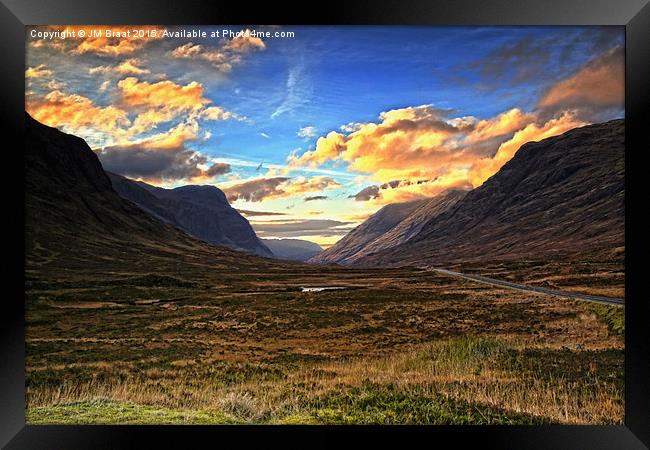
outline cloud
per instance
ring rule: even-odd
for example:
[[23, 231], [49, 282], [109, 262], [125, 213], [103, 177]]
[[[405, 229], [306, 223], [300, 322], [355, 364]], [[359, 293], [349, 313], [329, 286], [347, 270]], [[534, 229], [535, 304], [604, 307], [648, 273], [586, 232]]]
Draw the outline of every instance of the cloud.
[[623, 35], [619, 27], [583, 27], [585, 28], [559, 33], [552, 33], [542, 36], [531, 33], [513, 41], [506, 41], [481, 58], [456, 67], [455, 81], [465, 84], [469, 82], [480, 90], [508, 89], [527, 83], [535, 83], [542, 86], [555, 78], [565, 76], [565, 67], [570, 67], [571, 63], [590, 54], [599, 54], [616, 45], [622, 43]]
[[379, 196], [379, 192], [380, 188], [376, 185], [372, 185], [374, 186], [369, 186], [363, 189], [356, 194], [349, 197], [349, 198], [353, 198], [357, 201], [366, 201], [377, 198]]
[[183, 111], [189, 111], [198, 109], [211, 102], [203, 96], [204, 90], [201, 84], [197, 82], [191, 82], [186, 85], [179, 85], [169, 80], [152, 83], [141, 81], [134, 77], [128, 77], [118, 82], [121, 97], [120, 102], [126, 106], [139, 108], [160, 107]]
[[538, 103], [538, 108], [551, 115], [560, 110], [574, 109], [584, 116], [594, 114], [596, 110], [609, 109], [623, 110], [624, 104], [624, 58], [623, 47], [618, 46], [589, 61], [575, 73], [567, 78], [560, 81], [552, 86], [543, 94]]
[[339, 127], [340, 131], [351, 133], [357, 131], [363, 127], [364, 125], [363, 123], [351, 122], [350, 123], [342, 125]]
[[25, 72], [25, 76], [27, 79], [31, 78], [35, 78], [46, 77], [50, 76], [54, 73], [44, 64], [41, 64], [35, 67], [29, 67]]
[[286, 86], [286, 92], [283, 100], [279, 106], [274, 110], [270, 117], [273, 119], [283, 114], [293, 111], [307, 102], [307, 98], [311, 92], [311, 88], [308, 83], [306, 77], [306, 67], [302, 64], [297, 64], [290, 69], [287, 77]]
[[247, 29], [244, 32], [227, 41], [223, 48], [230, 51], [241, 53], [247, 53], [254, 50], [264, 50], [266, 46], [263, 40], [256, 36], [251, 36], [251, 30]]
[[129, 74], [141, 75], [142, 74], [149, 74], [150, 70], [139, 67], [142, 63], [139, 59], [135, 58], [131, 58], [124, 61], [119, 64], [112, 66], [99, 66], [90, 68], [88, 72], [92, 75], [104, 73], [114, 73], [122, 75]]
[[243, 215], [247, 217], [266, 216], [277, 216], [286, 215], [286, 213], [270, 211], [259, 211], [247, 210], [237, 209], [238, 212]]
[[139, 80], [135, 77], [128, 77], [118, 82], [119, 96], [118, 104], [122, 107], [139, 113], [133, 122], [134, 132], [141, 133], [156, 128], [158, 124], [170, 121], [179, 117], [187, 117], [193, 119], [214, 120], [245, 120], [245, 117], [229, 112], [218, 106], [209, 106], [212, 102], [204, 96], [204, 87], [199, 83], [194, 81], [184, 85], [177, 84], [169, 80], [165, 80], [154, 83]]
[[515, 133], [512, 138], [502, 143], [493, 157], [482, 159], [474, 162], [468, 175], [470, 180], [474, 186], [478, 186], [495, 173], [507, 162], [511, 159], [520, 147], [527, 142], [537, 141], [566, 132], [571, 129], [588, 124], [578, 119], [573, 112], [565, 112], [561, 116], [551, 119], [541, 125], [535, 123], [531, 123]]
[[[348, 197], [360, 201], [382, 204], [432, 196], [448, 189], [466, 189], [479, 186], [512, 158], [521, 145], [563, 133], [570, 129], [614, 117], [622, 111], [624, 90], [622, 48], [617, 47], [588, 62], [575, 73], [551, 86], [540, 99], [536, 109], [529, 111], [513, 108], [490, 117], [480, 119], [470, 116], [453, 117], [451, 110], [425, 105], [400, 108], [381, 113], [377, 122], [347, 124], [341, 128], [342, 132], [332, 131], [317, 140], [314, 148], [301, 154], [292, 154], [287, 159], [287, 173], [300, 168], [316, 168], [326, 164], [342, 164], [350, 171], [365, 175], [365, 183], [374, 182]], [[512, 57], [529, 44], [522, 44], [509, 50]]]
[[297, 131], [297, 136], [304, 139], [308, 139], [314, 137], [317, 133], [317, 129], [313, 126], [306, 126], [301, 128], [300, 128], [298, 132]]
[[[102, 26], [88, 25], [80, 26], [76, 25], [60, 26], [39, 26], [38, 31], [59, 31], [67, 33], [74, 33], [75, 37], [63, 39], [44, 39], [32, 40], [30, 44], [33, 48], [48, 47], [61, 51], [65, 51], [75, 55], [80, 55], [88, 53], [106, 56], [119, 56], [133, 53], [143, 48], [147, 43], [162, 39], [163, 28], [157, 27], [136, 25], [122, 26]], [[122, 35], [134, 29], [140, 29], [146, 31], [141, 35], [132, 33], [126, 37]], [[101, 36], [93, 36], [91, 32], [101, 30]], [[111, 31], [113, 37], [106, 37], [106, 29]], [[80, 31], [84, 32], [84, 37], [79, 37]]]
[[59, 90], [53, 90], [42, 98], [28, 100], [26, 106], [29, 113], [37, 120], [50, 126], [64, 129], [71, 133], [80, 130], [86, 130], [86, 134], [92, 134], [93, 130], [116, 136], [124, 136], [124, 127], [129, 127], [131, 123], [126, 112], [112, 105], [104, 107], [96, 105], [93, 101], [86, 97], [75, 94], [67, 94]]
[[262, 39], [250, 36], [250, 31], [248, 29], [244, 35], [237, 36], [227, 41], [219, 47], [213, 48], [208, 48], [203, 45], [190, 42], [175, 48], [170, 53], [170, 57], [178, 59], [190, 59], [201, 60], [209, 62], [213, 67], [222, 72], [230, 72], [234, 65], [241, 63], [243, 55], [252, 51], [256, 51], [265, 50], [266, 46]]
[[341, 236], [347, 234], [353, 227], [351, 222], [340, 221], [329, 219], [311, 219], [301, 220], [287, 220], [251, 221], [251, 224], [256, 233], [261, 237], [267, 237], [271, 236], [278, 237], [323, 236]]
[[[479, 151], [478, 147], [474, 148], [463, 144], [463, 139], [468, 138], [474, 132], [479, 135], [490, 136], [509, 128], [501, 123], [507, 119], [483, 123], [477, 128], [477, 120], [448, 120], [449, 111], [425, 105], [387, 111], [380, 114], [378, 123], [367, 123], [354, 127], [354, 131], [347, 134], [333, 131], [317, 140], [315, 148], [300, 155], [291, 155], [287, 161], [289, 169], [304, 167], [318, 167], [329, 162], [347, 164], [348, 170], [366, 174], [372, 179], [383, 183], [404, 180], [427, 180], [434, 179], [443, 180], [449, 178], [448, 174], [456, 174], [459, 167], [467, 169], [476, 156], [472, 151]], [[354, 196], [361, 201], [377, 198], [378, 190], [370, 188]], [[515, 118], [518, 114], [505, 114], [505, 118]], [[495, 152], [498, 145], [494, 144], [491, 151]], [[454, 178], [454, 185], [458, 183]]]
[[205, 156], [198, 152], [187, 148], [186, 143], [197, 139], [198, 131], [198, 125], [194, 120], [179, 124], [167, 132], [158, 134], [138, 142], [104, 147], [97, 151], [99, 157], [105, 169], [128, 177], [153, 182], [185, 180], [195, 181], [208, 180], [231, 171], [230, 164], [218, 163], [209, 164], [209, 159]]
[[474, 186], [467, 180], [467, 174], [465, 170], [455, 170], [435, 179], [429, 180], [395, 180], [391, 182], [380, 185], [372, 185], [363, 189], [356, 194], [348, 197], [361, 202], [369, 202], [379, 205], [390, 203], [400, 203], [425, 198], [433, 197], [441, 193], [450, 189], [469, 190]]
[[289, 167], [317, 167], [329, 161], [340, 161], [348, 163], [348, 168], [354, 172], [370, 173], [374, 177], [383, 181], [416, 176], [420, 171], [419, 167], [427, 167], [433, 159], [445, 164], [450, 164], [457, 153], [449, 151], [443, 152], [444, 143], [454, 135], [461, 133], [462, 129], [449, 123], [446, 119], [447, 111], [435, 108], [430, 105], [423, 105], [392, 110], [380, 113], [380, 123], [366, 123], [353, 132], [346, 134], [333, 131], [317, 140], [315, 149], [304, 153], [300, 156], [290, 156], [288, 160]]
[[549, 39], [555, 40], [555, 37], [541, 39], [531, 34], [513, 42], [508, 42], [498, 47], [483, 58], [469, 64], [468, 69], [480, 73], [483, 87], [497, 82], [504, 81], [511, 83], [522, 83], [538, 77], [543, 72], [551, 56], [550, 51], [553, 47]]
[[330, 177], [322, 176], [316, 176], [311, 178], [299, 177], [294, 178], [282, 177], [260, 178], [250, 180], [222, 188], [222, 189], [230, 201], [242, 200], [252, 202], [259, 202], [272, 199], [285, 198], [311, 192], [319, 192], [325, 190], [339, 188], [340, 184]]
[[468, 123], [467, 128], [471, 127], [471, 131], [464, 140], [464, 143], [471, 144], [487, 141], [493, 138], [508, 135], [524, 127], [535, 120], [535, 115], [532, 113], [526, 113], [517, 108], [514, 108], [489, 119], [481, 120], [472, 124]]
[[328, 196], [321, 195], [317, 195], [315, 196], [309, 196], [304, 198], [305, 203], [306, 202], [322, 200], [328, 199]]
[[206, 176], [211, 178], [231, 172], [231, 165], [224, 163], [213, 163], [205, 172]]
[[[128, 146], [138, 136], [156, 129], [162, 123], [181, 120], [195, 122], [199, 120], [246, 120], [246, 118], [212, 104], [211, 100], [205, 98], [203, 86], [195, 81], [181, 86], [169, 80], [152, 83], [140, 81], [135, 77], [128, 77], [117, 82], [116, 102], [112, 105], [100, 106], [87, 97], [76, 94], [67, 94], [57, 88], [40, 98], [29, 97], [26, 103], [26, 109], [35, 119], [49, 126], [61, 128], [68, 132], [82, 136], [93, 146], [102, 147], [108, 145]], [[112, 82], [106, 79], [98, 88], [100, 92], [108, 90]]]

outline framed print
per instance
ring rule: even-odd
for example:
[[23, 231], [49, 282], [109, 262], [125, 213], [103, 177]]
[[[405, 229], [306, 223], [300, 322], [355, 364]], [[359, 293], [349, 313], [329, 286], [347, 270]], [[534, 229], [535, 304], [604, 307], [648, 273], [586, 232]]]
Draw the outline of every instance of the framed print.
[[4, 2], [2, 8], [3, 116], [7, 131], [5, 187], [10, 235], [24, 236], [6, 263], [7, 283], [17, 295], [7, 295], [3, 345], [2, 443], [8, 448], [117, 448], [202, 445], [226, 438], [335, 443], [350, 436], [399, 444], [410, 437], [492, 448], [648, 448], [648, 305], [643, 299], [643, 162], [648, 105], [650, 7], [643, 1], [466, 2], [389, 2], [331, 4], [310, 12], [276, 4], [257, 7], [146, 2]]

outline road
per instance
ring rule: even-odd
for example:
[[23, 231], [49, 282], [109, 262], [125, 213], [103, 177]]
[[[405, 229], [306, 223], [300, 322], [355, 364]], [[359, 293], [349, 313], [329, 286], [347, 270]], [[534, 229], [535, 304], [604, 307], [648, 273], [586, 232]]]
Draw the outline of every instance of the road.
[[477, 275], [463, 273], [437, 268], [428, 268], [428, 270], [434, 271], [442, 274], [459, 277], [478, 282], [503, 287], [529, 292], [533, 292], [556, 296], [565, 297], [600, 303], [622, 306], [625, 304], [623, 299], [598, 296], [571, 292], [559, 291], [538, 287], [534, 287], [498, 280]]

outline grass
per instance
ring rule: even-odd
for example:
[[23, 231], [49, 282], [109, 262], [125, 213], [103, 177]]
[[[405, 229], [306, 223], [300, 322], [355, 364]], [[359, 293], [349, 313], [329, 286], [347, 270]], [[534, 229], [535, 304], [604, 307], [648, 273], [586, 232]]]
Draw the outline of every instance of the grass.
[[268, 372], [252, 371], [228, 382], [220, 381], [220, 376], [184, 381], [182, 377], [174, 384], [148, 379], [129, 379], [122, 382], [98, 381], [30, 392], [29, 423], [307, 423], [333, 424], [517, 424], [570, 423], [621, 423], [623, 414], [622, 379], [606, 377], [619, 369], [617, 355], [611, 354], [612, 364], [583, 377], [579, 371], [589, 371], [589, 357], [574, 363], [570, 373], [539, 370], [535, 363], [546, 367], [550, 361], [563, 362], [564, 350], [556, 350], [530, 354], [490, 337], [467, 336], [429, 345], [398, 355], [370, 358], [355, 358], [326, 363], [304, 365], [279, 375], [268, 376]]
[[601, 304], [589, 304], [589, 310], [593, 312], [602, 322], [606, 323], [611, 333], [622, 338], [625, 333], [625, 321], [624, 308]]
[[176, 424], [229, 424], [234, 423], [233, 418], [218, 414], [213, 411], [179, 410], [143, 405], [137, 405], [126, 403], [119, 403], [111, 401], [82, 401], [52, 406], [31, 408], [27, 410], [27, 422], [33, 424], [67, 424], [71, 425], [88, 424]]
[[[30, 283], [26, 287], [27, 422], [32, 423], [147, 423], [357, 424], [380, 423], [520, 424], [557, 423], [619, 424], [623, 422], [623, 369], [622, 308], [594, 310], [594, 304], [492, 287], [416, 269], [365, 270], [325, 267], [287, 266], [280, 270], [218, 268], [199, 258], [189, 266], [168, 261], [154, 274], [146, 263], [139, 267], [111, 266], [100, 273], [96, 267], [28, 269]], [[354, 289], [301, 293], [300, 286], [348, 286]]]

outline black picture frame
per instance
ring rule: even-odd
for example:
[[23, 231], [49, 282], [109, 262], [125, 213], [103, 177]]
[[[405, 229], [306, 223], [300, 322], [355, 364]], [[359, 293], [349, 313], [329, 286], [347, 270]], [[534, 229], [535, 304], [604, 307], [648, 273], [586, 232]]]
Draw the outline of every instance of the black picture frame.
[[[420, 0], [330, 1], [322, 4], [272, 3], [178, 1], [80, 0], [2, 0], [0, 7], [0, 56], [2, 60], [0, 122], [5, 127], [3, 156], [5, 169], [2, 181], [6, 212], [4, 223], [6, 249], [11, 241], [17, 243], [1, 262], [6, 284], [2, 297], [2, 352], [0, 356], [0, 443], [8, 449], [29, 448], [139, 448], [160, 447], [193, 448], [200, 442], [211, 446], [226, 445], [226, 438], [237, 438], [241, 444], [254, 438], [281, 439], [284, 445], [309, 446], [313, 443], [337, 445], [343, 435], [356, 434], [368, 445], [373, 441], [405, 445], [410, 441], [436, 444], [453, 441], [455, 447], [470, 444], [491, 448], [544, 449], [641, 449], [650, 447], [650, 344], [647, 321], [650, 316], [650, 301], [643, 295], [644, 259], [647, 229], [643, 215], [647, 199], [644, 190], [644, 159], [648, 151], [648, 94], [650, 82], [650, 5], [647, 0], [458, 0], [430, 1]], [[513, 25], [624, 25], [626, 33], [626, 160], [625, 238], [626, 242], [625, 426], [428, 426], [384, 427], [148, 426], [37, 426], [25, 424], [24, 265], [24, 248], [17, 236], [24, 236], [24, 199], [17, 186], [22, 186], [22, 149], [24, 112], [25, 26], [45, 24], [312, 24]]]

